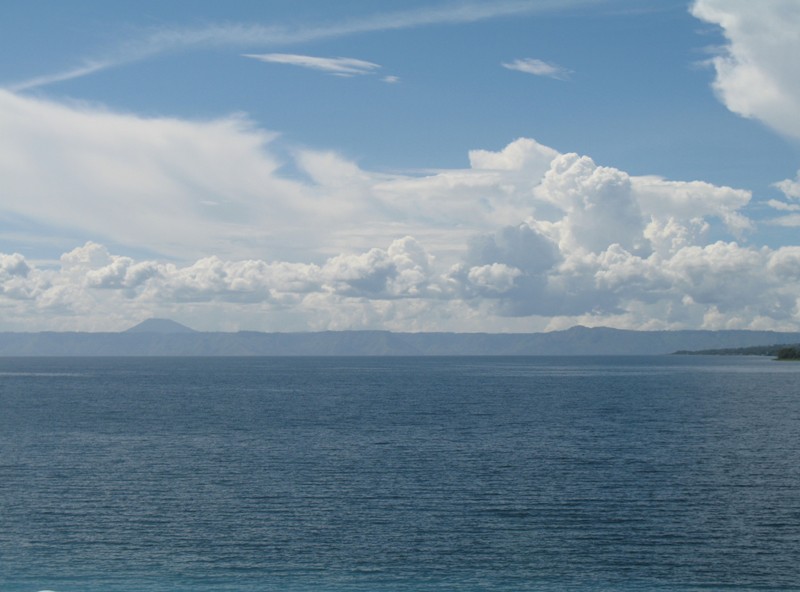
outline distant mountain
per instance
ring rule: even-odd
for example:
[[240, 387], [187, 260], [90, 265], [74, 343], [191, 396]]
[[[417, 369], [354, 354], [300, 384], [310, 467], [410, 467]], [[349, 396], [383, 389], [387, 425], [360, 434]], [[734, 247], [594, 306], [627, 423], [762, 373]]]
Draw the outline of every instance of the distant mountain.
[[150, 318], [126, 330], [125, 333], [150, 333], [165, 334], [188, 333], [195, 333], [196, 331], [186, 326], [172, 320], [157, 318]]
[[649, 355], [670, 354], [678, 351], [715, 350], [800, 343], [800, 334], [764, 331], [633, 331], [604, 328], [574, 327], [568, 330], [545, 333], [498, 334], [482, 333], [397, 333], [385, 331], [355, 331], [292, 333], [226, 332], [198, 332], [173, 321], [162, 319], [151, 319], [120, 333], [45, 332], [37, 333], [0, 333], [0, 356], [391, 356], [447, 356], [552, 355]]

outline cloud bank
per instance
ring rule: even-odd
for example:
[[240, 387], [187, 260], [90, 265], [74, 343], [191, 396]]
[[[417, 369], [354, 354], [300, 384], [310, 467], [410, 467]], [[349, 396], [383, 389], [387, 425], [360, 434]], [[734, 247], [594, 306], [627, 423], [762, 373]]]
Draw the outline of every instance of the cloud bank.
[[[279, 137], [238, 116], [209, 121], [140, 117], [84, 105], [65, 105], [0, 91], [0, 176], [4, 181], [0, 259], [0, 330], [64, 329], [117, 330], [151, 316], [174, 318], [199, 329], [285, 330], [379, 328], [396, 330], [527, 331], [567, 327], [576, 323], [634, 328], [739, 328], [800, 329], [800, 246], [775, 249], [745, 243], [752, 224], [746, 214], [751, 192], [698, 181], [685, 182], [630, 174], [575, 153], [560, 153], [529, 138], [516, 139], [500, 150], [472, 150], [466, 167], [418, 175], [375, 173], [333, 152], [281, 148]], [[790, 206], [797, 200], [796, 180], [781, 184]], [[25, 250], [40, 249], [45, 235], [51, 257], [32, 259]]]

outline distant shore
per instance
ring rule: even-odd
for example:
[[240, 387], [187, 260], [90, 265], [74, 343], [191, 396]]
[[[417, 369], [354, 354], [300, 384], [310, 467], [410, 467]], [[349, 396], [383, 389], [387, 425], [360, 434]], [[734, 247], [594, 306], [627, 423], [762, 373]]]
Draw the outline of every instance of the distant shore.
[[331, 356], [569, 356], [573, 355], [612, 356], [688, 354], [741, 355], [777, 355], [781, 349], [800, 347], [800, 333], [784, 333], [768, 331], [723, 330], [637, 331], [599, 327], [591, 328], [578, 326], [565, 330], [542, 333], [453, 333], [431, 332], [407, 333], [376, 330], [299, 332], [288, 333], [244, 331], [234, 332], [201, 332], [169, 320], [158, 319], [143, 322], [126, 331], [94, 333], [86, 332], [0, 332], [0, 356]]

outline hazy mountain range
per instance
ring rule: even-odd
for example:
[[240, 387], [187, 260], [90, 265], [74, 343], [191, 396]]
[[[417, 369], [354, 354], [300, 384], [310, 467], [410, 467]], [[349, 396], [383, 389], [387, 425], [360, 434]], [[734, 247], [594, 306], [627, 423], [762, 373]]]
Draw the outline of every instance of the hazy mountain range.
[[682, 350], [715, 350], [779, 344], [800, 344], [800, 333], [731, 330], [727, 331], [687, 330], [683, 331], [635, 331], [606, 328], [574, 327], [568, 330], [543, 333], [501, 334], [477, 333], [397, 333], [386, 331], [333, 331], [296, 333], [232, 332], [198, 332], [176, 322], [163, 319], [150, 319], [123, 332], [110, 333], [70, 332], [0, 333], [0, 356], [282, 356], [467, 355], [646, 355], [667, 354]]

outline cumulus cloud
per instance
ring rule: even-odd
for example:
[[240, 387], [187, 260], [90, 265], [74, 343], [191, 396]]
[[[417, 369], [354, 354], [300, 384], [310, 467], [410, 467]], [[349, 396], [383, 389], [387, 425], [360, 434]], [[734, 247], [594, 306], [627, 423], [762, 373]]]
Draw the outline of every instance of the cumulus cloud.
[[541, 144], [532, 139], [520, 138], [511, 143], [499, 151], [493, 151], [476, 149], [469, 152], [469, 161], [472, 169], [487, 170], [518, 171], [524, 171], [526, 175], [538, 180], [547, 170], [552, 162], [558, 155], [557, 151]]
[[456, 284], [467, 298], [478, 297], [492, 299], [498, 314], [513, 316], [524, 316], [542, 313], [546, 315], [552, 304], [549, 300], [548, 285], [550, 276], [557, 273], [556, 265], [563, 258], [555, 242], [526, 224], [504, 228], [493, 234], [477, 236], [470, 241], [464, 257], [464, 263], [455, 265], [451, 270], [449, 276], [450, 281]]
[[341, 57], [331, 58], [292, 54], [272, 53], [270, 54], [245, 54], [245, 57], [251, 58], [268, 63], [274, 63], [291, 65], [309, 69], [321, 71], [341, 77], [352, 77], [358, 75], [371, 74], [382, 66], [374, 63], [358, 59]]
[[[140, 117], [84, 106], [67, 106], [0, 91], [0, 176], [5, 181], [0, 217], [18, 226], [11, 248], [0, 248], [0, 329], [122, 329], [148, 316], [173, 317], [201, 329], [305, 330], [310, 329], [381, 328], [397, 330], [536, 330], [579, 324], [645, 328], [709, 327], [800, 328], [798, 247], [772, 248], [740, 245], [751, 224], [745, 213], [751, 192], [697, 181], [687, 182], [632, 175], [578, 154], [564, 154], [523, 137], [497, 150], [473, 149], [467, 167], [417, 174], [375, 173], [331, 151], [277, 150], [278, 139], [240, 116], [202, 122]], [[26, 248], [42, 248], [35, 230], [44, 228], [54, 248], [46, 262], [25, 257]], [[796, 180], [779, 183], [786, 196], [785, 211], [795, 215]], [[294, 166], [292, 178], [282, 175], [284, 158]]]
[[556, 158], [536, 191], [538, 197], [558, 208], [565, 214], [555, 225], [558, 229], [562, 249], [569, 250], [580, 248], [592, 252], [603, 250], [613, 243], [618, 243], [630, 250], [645, 248], [641, 241], [644, 219], [640, 205], [633, 194], [631, 178], [623, 172], [609, 167], [599, 167], [588, 157], [581, 157], [576, 154], [566, 154]]
[[794, 0], [766, 0], [759, 2], [748, 0], [695, 0], [690, 12], [697, 18], [721, 27], [727, 43], [710, 61], [716, 72], [714, 88], [720, 100], [732, 111], [745, 117], [758, 119], [783, 135], [800, 138], [800, 67], [797, 60], [800, 50], [800, 4]]
[[386, 251], [376, 247], [363, 254], [341, 255], [332, 258], [320, 269], [328, 290], [342, 295], [389, 298], [408, 297], [418, 297], [424, 294], [428, 288], [432, 258], [420, 244], [412, 237], [404, 237], [393, 242]]
[[548, 77], [559, 80], [568, 80], [572, 71], [553, 63], [534, 58], [522, 58], [509, 62], [505, 62], [501, 64], [504, 68], [538, 76]]
[[0, 274], [6, 277], [25, 276], [27, 275], [30, 269], [23, 256], [18, 253], [8, 255], [4, 254], [0, 254]]
[[[532, 213], [531, 193], [556, 152], [529, 140], [517, 140], [497, 154], [477, 150], [470, 155], [475, 166], [420, 176], [380, 174], [368, 171], [334, 153], [299, 149], [286, 156], [276, 145], [277, 135], [260, 129], [241, 116], [203, 122], [163, 118], [146, 118], [83, 106], [70, 106], [0, 91], [0, 174], [5, 184], [0, 213], [8, 222], [4, 236], [14, 233], [14, 249], [35, 244], [44, 229], [51, 244], [65, 245], [89, 238], [101, 243], [182, 260], [213, 255], [228, 259], [269, 258], [315, 261], [346, 251], [367, 250], [384, 240], [411, 235], [438, 250], [456, 253], [470, 235], [517, 223]], [[288, 157], [304, 177], [285, 177], [280, 170]]]
[[185, 266], [113, 255], [103, 246], [90, 242], [65, 254], [56, 268], [34, 265], [20, 255], [0, 255], [0, 307], [7, 312], [2, 329], [121, 329], [147, 316], [170, 315], [199, 328], [220, 329], [208, 319], [236, 319], [248, 329], [277, 330], [381, 328], [400, 330], [531, 330], [543, 328], [548, 322], [606, 324], [636, 328], [796, 328], [800, 323], [800, 247], [767, 248], [743, 247], [732, 241], [681, 247], [668, 257], [635, 255], [615, 244], [601, 252], [579, 257], [563, 254], [530, 228], [519, 226], [476, 241], [465, 254], [465, 261], [449, 268], [439, 265], [423, 245], [409, 236], [359, 254], [334, 256], [320, 265], [258, 260], [226, 261], [216, 257], [203, 258]]
[[485, 265], [472, 267], [467, 271], [467, 278], [470, 284], [480, 290], [485, 290], [489, 292], [494, 292], [499, 294], [507, 292], [513, 288], [516, 280], [522, 274], [521, 270], [502, 263], [494, 263]]

